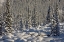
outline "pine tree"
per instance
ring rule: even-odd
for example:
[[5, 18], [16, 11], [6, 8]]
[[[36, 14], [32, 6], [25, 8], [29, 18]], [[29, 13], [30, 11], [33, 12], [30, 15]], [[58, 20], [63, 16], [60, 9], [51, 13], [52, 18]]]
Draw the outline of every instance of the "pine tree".
[[23, 29], [23, 25], [22, 20], [21, 18], [20, 25], [21, 31]]
[[30, 28], [30, 17], [29, 10], [30, 12], [29, 7], [28, 5], [28, 22], [27, 20], [28, 24], [28, 28]]
[[37, 26], [36, 22], [36, 18], [35, 9], [34, 7], [34, 13], [32, 15], [32, 26], [35, 27]]
[[37, 26], [36, 19], [36, 0], [35, 1], [35, 5], [33, 10], [32, 19], [32, 27], [36, 27]]
[[48, 24], [49, 22], [50, 24], [50, 5], [49, 7], [46, 19]]
[[52, 16], [52, 24], [51, 31], [51, 35], [58, 36], [59, 34], [59, 28], [58, 23], [59, 25], [58, 18], [58, 11], [57, 13], [58, 9], [58, 5], [56, 4], [55, 8], [54, 13]]
[[28, 5], [27, 10], [28, 14], [27, 15], [25, 23], [25, 27], [28, 28], [29, 28], [30, 22], [29, 23], [30, 18], [29, 20], [30, 16], [29, 11], [29, 7]]
[[26, 21], [25, 28], [28, 28], [28, 21]]
[[12, 27], [11, 29], [12, 20], [11, 22], [12, 17], [10, 13], [10, 5], [9, 0], [6, 0], [6, 7], [5, 18], [5, 28], [6, 32], [11, 33], [12, 31]]
[[2, 23], [0, 19], [0, 35], [2, 35]]

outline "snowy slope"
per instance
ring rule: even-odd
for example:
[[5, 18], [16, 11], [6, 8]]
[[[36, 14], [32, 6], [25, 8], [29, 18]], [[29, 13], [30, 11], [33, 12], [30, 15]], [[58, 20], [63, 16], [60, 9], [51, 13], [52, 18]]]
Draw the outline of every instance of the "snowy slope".
[[[10, 34], [10, 33], [7, 33], [7, 35], [0, 36], [0, 42], [64, 42], [64, 37], [63, 36], [64, 36], [64, 28], [62, 28], [62, 26], [60, 26], [61, 28], [60, 28], [60, 35], [59, 36], [50, 36], [48, 37], [47, 34], [50, 34], [50, 27], [46, 27], [47, 25], [46, 26], [39, 26], [39, 27], [35, 28], [34, 27], [29, 28], [28, 30], [27, 29], [25, 29], [23, 31], [16, 30], [14, 33]], [[49, 24], [48, 24], [49, 25]], [[60, 25], [61, 25], [61, 24]]]

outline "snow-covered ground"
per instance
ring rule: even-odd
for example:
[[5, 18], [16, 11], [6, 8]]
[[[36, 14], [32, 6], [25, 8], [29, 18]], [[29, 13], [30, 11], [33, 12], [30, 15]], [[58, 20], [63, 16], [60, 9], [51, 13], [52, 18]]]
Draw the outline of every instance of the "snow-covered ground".
[[[35, 28], [33, 27], [32, 27], [28, 29], [24, 29], [23, 31], [18, 30], [14, 31], [11, 35], [11, 33], [7, 33], [7, 35], [0, 36], [0, 42], [64, 42], [64, 28], [61, 28], [64, 26], [60, 26], [60, 35], [58, 36], [49, 36], [49, 37], [46, 35], [50, 34], [50, 27], [46, 27], [50, 24], [48, 24], [44, 26], [39, 26]], [[64, 24], [60, 23], [60, 25], [64, 25]]]

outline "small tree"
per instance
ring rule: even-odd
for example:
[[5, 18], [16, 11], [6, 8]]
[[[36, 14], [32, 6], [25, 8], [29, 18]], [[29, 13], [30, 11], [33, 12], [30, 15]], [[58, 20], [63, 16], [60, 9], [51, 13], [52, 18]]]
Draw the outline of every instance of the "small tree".
[[28, 28], [28, 21], [26, 21], [25, 28]]
[[46, 19], [48, 24], [49, 22], [50, 24], [50, 5], [49, 7]]
[[21, 18], [20, 25], [21, 31], [23, 27], [23, 25], [22, 20]]

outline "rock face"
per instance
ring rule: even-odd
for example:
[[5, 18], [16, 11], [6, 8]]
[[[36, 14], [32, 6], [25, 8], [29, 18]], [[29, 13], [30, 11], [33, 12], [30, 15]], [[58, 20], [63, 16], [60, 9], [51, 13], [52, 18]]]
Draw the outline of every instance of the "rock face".
[[[64, 13], [64, 0], [11, 0], [9, 1], [10, 2], [10, 12], [12, 14], [12, 21], [13, 21], [13, 24], [14, 26], [12, 26], [18, 28], [20, 27], [20, 22], [22, 18], [22, 22], [24, 26], [26, 24], [26, 21], [28, 21], [28, 23], [27, 24], [32, 25], [32, 23], [34, 23], [34, 25], [36, 25], [36, 26], [42, 23], [44, 23], [45, 24], [46, 23], [46, 17], [48, 13], [48, 9], [50, 5], [50, 18], [52, 15], [54, 13], [55, 5], [57, 3], [58, 6], [58, 18], [59, 18], [59, 22], [64, 22], [64, 17], [63, 16], [64, 16], [63, 12]], [[5, 10], [6, 10], [6, 5], [5, 5], [6, 2], [3, 1], [4, 3], [2, 4], [2, 6], [0, 7], [0, 17], [2, 17], [5, 20], [4, 16], [3, 15], [5, 13]], [[34, 9], [36, 9], [34, 10]], [[36, 24], [38, 24], [36, 25]], [[30, 26], [29, 27], [30, 27]]]

